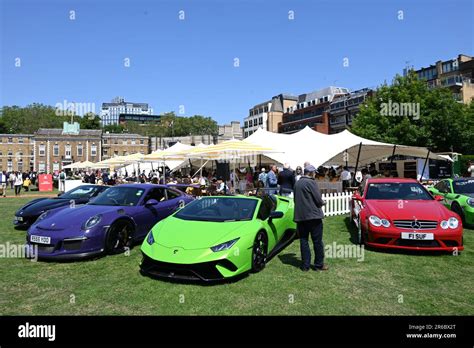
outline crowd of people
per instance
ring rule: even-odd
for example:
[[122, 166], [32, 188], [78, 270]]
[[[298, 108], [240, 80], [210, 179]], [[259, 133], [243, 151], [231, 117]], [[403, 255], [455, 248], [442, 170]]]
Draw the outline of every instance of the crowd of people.
[[0, 174], [0, 180], [1, 196], [6, 198], [7, 190], [8, 189], [14, 190], [15, 197], [21, 195], [22, 190], [28, 192], [31, 185], [36, 185], [37, 179], [37, 173], [33, 171], [32, 172], [28, 171], [23, 172], [19, 171], [14, 171], [8, 172], [3, 170]]

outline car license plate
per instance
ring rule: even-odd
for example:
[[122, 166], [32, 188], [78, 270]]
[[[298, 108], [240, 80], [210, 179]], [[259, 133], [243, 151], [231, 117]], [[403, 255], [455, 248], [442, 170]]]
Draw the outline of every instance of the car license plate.
[[47, 237], [41, 236], [31, 235], [30, 240], [32, 242], [38, 243], [41, 244], [50, 244], [51, 242], [51, 237]]
[[15, 216], [15, 220], [21, 222], [23, 222], [23, 217], [21, 217]]
[[434, 234], [432, 233], [426, 233], [406, 232], [402, 232], [401, 237], [402, 239], [415, 240], [434, 240]]

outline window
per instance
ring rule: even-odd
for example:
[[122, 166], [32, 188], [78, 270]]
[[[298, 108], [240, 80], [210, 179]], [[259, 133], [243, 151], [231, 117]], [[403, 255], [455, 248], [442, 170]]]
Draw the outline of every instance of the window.
[[264, 112], [268, 112], [268, 106], [266, 106], [265, 105]]
[[72, 145], [69, 144], [65, 145], [65, 159], [71, 159], [71, 146]]
[[163, 188], [157, 188], [150, 190], [143, 201], [143, 204], [150, 200], [151, 199], [153, 199], [159, 202], [166, 200], [166, 198], [165, 193]]
[[9, 144], [13, 143], [13, 138], [12, 137], [8, 137], [8, 142]]
[[38, 171], [41, 172], [45, 172], [45, 164], [44, 162], [40, 162], [38, 167]]
[[0, 143], [4, 142], [3, 141], [3, 138], [1, 136], [0, 138]]
[[108, 149], [104, 149], [103, 151], [104, 155], [108, 155]]
[[245, 121], [244, 124], [244, 128], [247, 128], [248, 126], [248, 121]]
[[13, 155], [13, 153], [10, 149], [8, 152], [8, 157], [12, 157]]
[[9, 172], [13, 171], [13, 164], [11, 159], [8, 159], [7, 165], [7, 169]]
[[58, 162], [54, 162], [53, 165], [53, 172], [59, 171], [60, 167]]
[[108, 141], [105, 137], [103, 140], [104, 145], [105, 144], [107, 144], [107, 140]]
[[257, 123], [258, 121], [256, 117], [253, 122], [253, 125], [256, 126], [257, 126]]
[[91, 156], [93, 157], [97, 156], [97, 146], [93, 144], [91, 147]]
[[143, 145], [144, 145], [144, 139], [140, 139], [140, 144]]
[[269, 197], [271, 196], [264, 196], [263, 195], [261, 204], [257, 215], [258, 219], [265, 220], [269, 217], [271, 212], [275, 209], [275, 203], [272, 198]]
[[21, 137], [18, 138], [18, 143], [22, 143], [20, 144], [24, 143], [23, 138]]
[[118, 144], [118, 140], [116, 137], [114, 140], [114, 144]]
[[263, 125], [263, 117], [260, 117], [259, 120], [259, 125]]
[[134, 139], [131, 140], [131, 145], [135, 145], [136, 144], [136, 140]]
[[117, 156], [118, 156], [118, 151], [114, 151], [114, 155]]
[[78, 157], [82, 157], [83, 155], [83, 146], [82, 144], [78, 144], [77, 147], [77, 155]]
[[54, 144], [53, 147], [53, 156], [59, 156], [59, 146], [58, 144]]
[[127, 139], [124, 139], [122, 142], [123, 145], [127, 145]]
[[39, 156], [45, 156], [45, 146], [46, 145], [43, 144], [39, 145]]

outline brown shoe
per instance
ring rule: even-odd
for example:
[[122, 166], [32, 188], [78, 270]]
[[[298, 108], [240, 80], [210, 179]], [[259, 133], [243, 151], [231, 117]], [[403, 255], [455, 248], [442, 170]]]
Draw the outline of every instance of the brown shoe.
[[321, 267], [314, 267], [314, 270], [317, 271], [325, 271], [329, 270], [329, 266], [326, 264], [325, 264]]

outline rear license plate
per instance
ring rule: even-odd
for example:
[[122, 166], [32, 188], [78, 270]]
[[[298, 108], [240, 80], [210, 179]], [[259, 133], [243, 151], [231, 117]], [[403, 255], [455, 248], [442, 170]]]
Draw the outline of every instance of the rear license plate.
[[432, 233], [421, 233], [411, 232], [413, 233], [407, 232], [402, 232], [401, 237], [402, 239], [413, 240], [434, 240], [434, 234]]
[[50, 244], [51, 242], [51, 237], [40, 236], [32, 235], [31, 234], [30, 241], [32, 242], [42, 244]]

